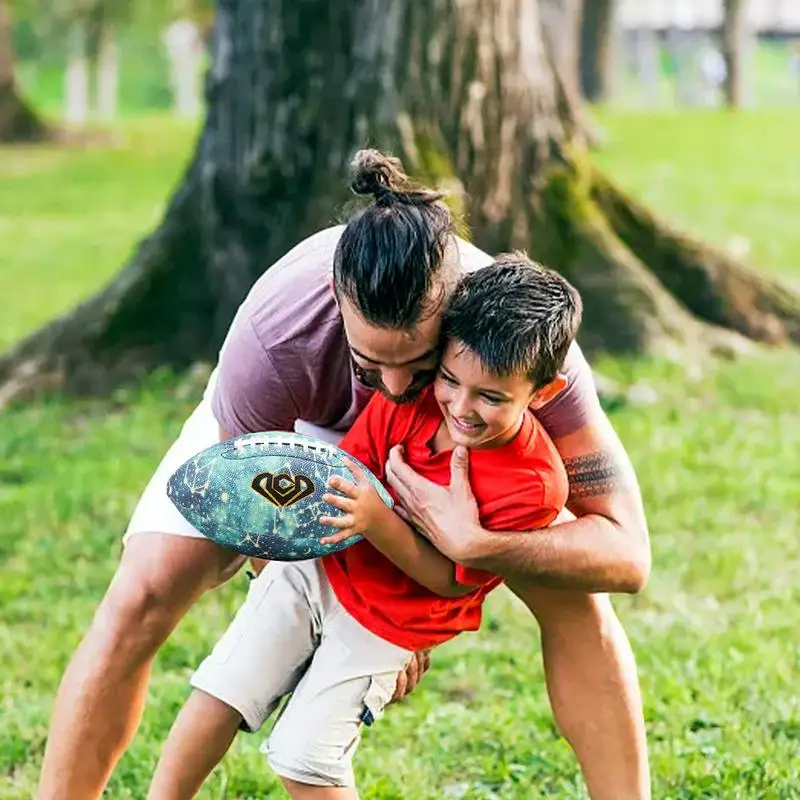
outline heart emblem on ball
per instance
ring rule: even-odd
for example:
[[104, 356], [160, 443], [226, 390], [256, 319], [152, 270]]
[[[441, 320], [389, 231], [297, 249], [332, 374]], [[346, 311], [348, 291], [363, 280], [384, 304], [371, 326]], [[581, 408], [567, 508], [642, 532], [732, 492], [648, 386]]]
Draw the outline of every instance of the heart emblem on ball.
[[251, 483], [252, 488], [271, 503], [280, 508], [287, 508], [313, 493], [316, 487], [311, 479], [301, 474], [294, 476], [283, 473], [275, 475], [267, 471], [256, 476]]

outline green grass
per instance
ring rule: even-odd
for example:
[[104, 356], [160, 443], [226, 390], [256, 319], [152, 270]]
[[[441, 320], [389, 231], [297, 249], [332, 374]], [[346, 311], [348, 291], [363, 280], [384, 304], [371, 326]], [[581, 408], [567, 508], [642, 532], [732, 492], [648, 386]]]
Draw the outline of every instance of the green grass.
[[[644, 595], [615, 602], [638, 656], [646, 708], [656, 798], [800, 798], [800, 704], [798, 700], [800, 571], [800, 355], [776, 351], [690, 370], [672, 364], [607, 361], [601, 369], [624, 383], [647, 382], [662, 395], [659, 404], [618, 409], [612, 416], [639, 472], [649, 514], [654, 551], [654, 574]], [[32, 796], [56, 683], [118, 561], [120, 533], [144, 483], [199, 393], [201, 378], [159, 374], [107, 401], [38, 401], [0, 415], [0, 598], [3, 665], [0, 680], [0, 798], [14, 800]], [[584, 797], [570, 749], [554, 730], [546, 700], [534, 621], [505, 591], [490, 597], [484, 629], [440, 648], [424, 685], [369, 732], [357, 760], [364, 798], [398, 799]], [[168, 192], [190, 152], [193, 131], [153, 119], [122, 132], [113, 148], [80, 150], [0, 150], [0, 216], [4, 249], [0, 295], [14, 299], [3, 311], [0, 341], [6, 344], [88, 294], [117, 269], [134, 242], [158, 221]], [[612, 140], [599, 159], [618, 179], [677, 223], [722, 244], [737, 235], [752, 241], [753, 260], [774, 273], [798, 276], [797, 167], [789, 139], [799, 117], [788, 113], [732, 116], [709, 114], [651, 117], [602, 114]], [[242, 575], [195, 607], [159, 655], [144, 725], [109, 786], [109, 798], [141, 798], [172, 719], [187, 691], [187, 677], [221, 631], [244, 593]], [[242, 737], [201, 794], [202, 798], [261, 798], [282, 796], [257, 750], [258, 737]]]

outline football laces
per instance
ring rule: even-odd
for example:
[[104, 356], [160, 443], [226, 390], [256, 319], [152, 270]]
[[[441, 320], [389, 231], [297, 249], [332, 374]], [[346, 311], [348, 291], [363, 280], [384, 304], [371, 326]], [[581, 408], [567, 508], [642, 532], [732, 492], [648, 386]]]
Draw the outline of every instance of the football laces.
[[286, 434], [285, 439], [278, 434], [271, 434], [263, 436], [254, 435], [237, 439], [233, 443], [236, 452], [243, 452], [249, 449], [268, 446], [273, 447], [277, 446], [307, 452], [314, 452], [333, 457], [340, 458], [339, 449], [323, 443], [318, 444], [316, 440], [312, 440], [302, 434]]

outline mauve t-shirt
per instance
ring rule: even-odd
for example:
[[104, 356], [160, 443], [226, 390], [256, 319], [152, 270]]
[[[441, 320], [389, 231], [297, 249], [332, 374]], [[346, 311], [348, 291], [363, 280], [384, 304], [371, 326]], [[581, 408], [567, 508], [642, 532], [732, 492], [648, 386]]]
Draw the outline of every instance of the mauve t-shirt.
[[[373, 390], [359, 382], [353, 371], [351, 358], [331, 283], [334, 252], [344, 225], [322, 230], [301, 242], [260, 277], [239, 309], [220, 353], [217, 382], [212, 397], [212, 411], [223, 430], [233, 436], [251, 432], [278, 430], [291, 431], [298, 419], [336, 430], [347, 430], [366, 405]], [[568, 354], [563, 371], [568, 385], [552, 402], [535, 413], [552, 439], [570, 434], [586, 424], [600, 409], [590, 367], [575, 343]], [[492, 258], [465, 240], [457, 239], [463, 271], [472, 271], [492, 263]]]

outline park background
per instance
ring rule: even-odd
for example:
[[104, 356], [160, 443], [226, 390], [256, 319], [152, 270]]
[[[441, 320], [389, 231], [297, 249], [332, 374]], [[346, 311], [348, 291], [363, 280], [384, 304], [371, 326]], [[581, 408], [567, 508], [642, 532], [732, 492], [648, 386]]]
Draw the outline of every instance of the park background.
[[[639, 660], [656, 798], [800, 798], [800, 614], [800, 458], [800, 355], [786, 342], [718, 353], [610, 354], [593, 357], [609, 413], [634, 462], [643, 489], [653, 545], [653, 575], [643, 593], [614, 600]], [[203, 109], [176, 103], [164, 31], [177, 20], [192, 21], [203, 44], [215, 20], [212, 4], [22, 2], [0, 1], [14, 53], [13, 83], [0, 81], [0, 94], [10, 88], [36, 117], [35, 140], [0, 147], [0, 345], [5, 350], [99, 290], [132, 258], [139, 241], [158, 227], [191, 159], [203, 122]], [[593, 163], [673, 226], [720, 248], [796, 292], [800, 287], [800, 72], [797, 58], [800, 23], [792, 3], [750, 0], [737, 108], [729, 108], [719, 69], [721, 5], [694, 3], [619, 3], [612, 18], [609, 62], [582, 79], [594, 136]], [[0, 418], [0, 798], [32, 797], [57, 682], [117, 564], [120, 535], [141, 489], [202, 390], [210, 365], [201, 362], [188, 369], [151, 368], [143, 378], [88, 395], [42, 386], [19, 397], [3, 382]], [[585, 798], [574, 759], [551, 719], [542, 677], [535, 622], [504, 589], [490, 598], [482, 631], [441, 647], [422, 686], [368, 734], [357, 760], [364, 798]], [[144, 725], [106, 790], [109, 798], [142, 798], [171, 721], [187, 692], [187, 679], [243, 598], [247, 578], [242, 574], [196, 606], [158, 655]], [[279, 797], [282, 793], [257, 750], [259, 737], [241, 737], [203, 791], [203, 798]], [[101, 48], [88, 45], [102, 7], [101, 41], [117, 51], [115, 102], [95, 103], [80, 75], [91, 75]], [[201, 78], [210, 58], [201, 46], [191, 67]], [[331, 223], [345, 210], [345, 200], [329, 210]]]

